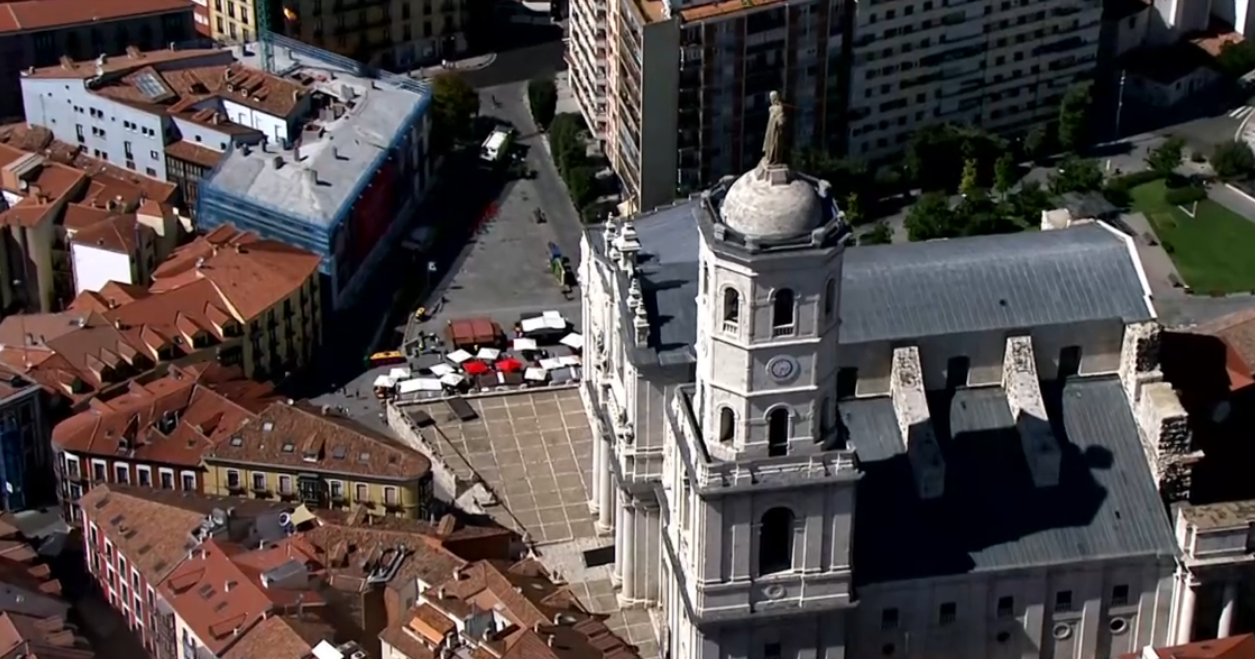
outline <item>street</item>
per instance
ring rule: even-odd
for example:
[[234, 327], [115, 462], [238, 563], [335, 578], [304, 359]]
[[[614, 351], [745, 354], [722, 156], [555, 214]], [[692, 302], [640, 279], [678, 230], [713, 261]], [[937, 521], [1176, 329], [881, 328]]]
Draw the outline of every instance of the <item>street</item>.
[[[501, 181], [472, 162], [456, 163], [441, 175], [448, 181], [477, 180], [476, 185], [438, 185], [419, 216], [440, 219], [446, 227], [428, 253], [415, 260], [401, 249], [392, 259], [378, 297], [385, 303], [354, 314], [350, 324], [359, 335], [375, 328], [387, 317], [378, 345], [349, 353], [337, 375], [310, 398], [315, 405], [327, 405], [376, 430], [392, 434], [381, 416], [382, 408], [372, 391], [373, 381], [392, 367], [367, 368], [363, 359], [368, 349], [393, 350], [418, 331], [440, 332], [448, 319], [472, 316], [489, 316], [508, 329], [522, 314], [552, 309], [560, 311], [578, 328], [580, 324], [578, 297], [566, 301], [548, 266], [549, 243], [553, 241], [578, 269], [581, 223], [527, 107], [526, 82], [513, 82], [481, 89], [481, 114], [512, 124], [517, 132], [516, 147], [526, 151], [528, 165], [537, 172], [534, 179]], [[412, 317], [418, 306], [439, 310], [421, 326]], [[537, 225], [531, 213], [537, 208], [543, 209], [549, 221]], [[511, 57], [500, 56], [485, 71], [493, 69]], [[436, 263], [436, 273], [427, 275], [427, 261]], [[403, 284], [399, 295], [395, 296], [398, 280]]]

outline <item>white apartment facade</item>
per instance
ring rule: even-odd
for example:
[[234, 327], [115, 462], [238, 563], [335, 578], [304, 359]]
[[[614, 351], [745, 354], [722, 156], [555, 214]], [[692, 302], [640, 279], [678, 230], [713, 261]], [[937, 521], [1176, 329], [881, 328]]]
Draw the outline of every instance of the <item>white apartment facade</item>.
[[1167, 643], [1191, 610], [1177, 597], [1176, 542], [1159, 494], [1187, 482], [1188, 437], [1178, 433], [1184, 413], [1154, 362], [1158, 328], [1139, 263], [1129, 239], [1097, 223], [1048, 232], [868, 248], [844, 248], [844, 223], [823, 183], [776, 168], [756, 171], [682, 202], [585, 233], [583, 269], [587, 370], [583, 393], [595, 430], [592, 502], [600, 529], [620, 549], [614, 571], [622, 605], [660, 607], [656, 622], [663, 653], [677, 659], [743, 656], [749, 659], [919, 656], [1105, 658]]
[[1001, 134], [1023, 134], [1031, 127], [1054, 119], [1065, 91], [1094, 68], [1098, 57], [1102, 3], [1091, 0], [926, 0], [921, 3], [893, 0], [860, 7], [855, 25], [850, 97], [849, 154], [867, 160], [878, 160], [900, 153], [913, 132], [923, 125], [943, 122], [972, 125]]
[[[1094, 69], [1098, 59], [1101, 3], [1093, 0], [885, 0], [857, 5], [847, 0], [671, 2], [667, 0], [573, 0], [568, 54], [573, 89], [587, 124], [606, 147], [607, 154], [636, 209], [650, 209], [750, 167], [757, 159], [769, 91], [778, 90], [794, 111], [791, 132], [794, 143], [812, 145], [869, 161], [883, 161], [899, 155], [913, 132], [926, 125], [944, 122], [974, 125], [1013, 136], [1054, 118], [1066, 89]], [[637, 78], [667, 82], [652, 89], [633, 84]], [[678, 39], [654, 35], [678, 30]]]

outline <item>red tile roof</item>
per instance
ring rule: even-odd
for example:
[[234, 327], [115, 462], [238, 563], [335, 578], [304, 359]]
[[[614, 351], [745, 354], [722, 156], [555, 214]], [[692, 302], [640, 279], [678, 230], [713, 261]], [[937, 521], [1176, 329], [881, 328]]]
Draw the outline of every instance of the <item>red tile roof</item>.
[[251, 320], [290, 296], [317, 274], [321, 259], [313, 253], [275, 241], [263, 239], [253, 232], [240, 231], [229, 225], [224, 225], [176, 250], [154, 271], [151, 292], [158, 293], [175, 290], [197, 281], [209, 280], [244, 319]]
[[[1200, 641], [1184, 645], [1155, 649], [1153, 653], [1161, 659], [1255, 659], [1255, 635], [1249, 634], [1221, 639]], [[1139, 659], [1143, 657], [1141, 653], [1121, 655], [1120, 659]]]
[[215, 369], [207, 372], [171, 367], [171, 372], [166, 377], [143, 384], [133, 382], [125, 394], [103, 401], [99, 399], [91, 401], [90, 408], [59, 423], [54, 429], [52, 439], [56, 446], [70, 452], [95, 455], [125, 455], [128, 460], [193, 467], [199, 466], [204, 451], [232, 433], [252, 416], [251, 408], [275, 398], [273, 390], [264, 385], [256, 385], [262, 389], [244, 389], [250, 399], [232, 399], [230, 384], [243, 378], [237, 369]]
[[38, 31], [153, 14], [192, 10], [192, 4], [181, 0], [128, 0], [102, 3], [91, 0], [29, 0], [0, 4], [0, 33]]

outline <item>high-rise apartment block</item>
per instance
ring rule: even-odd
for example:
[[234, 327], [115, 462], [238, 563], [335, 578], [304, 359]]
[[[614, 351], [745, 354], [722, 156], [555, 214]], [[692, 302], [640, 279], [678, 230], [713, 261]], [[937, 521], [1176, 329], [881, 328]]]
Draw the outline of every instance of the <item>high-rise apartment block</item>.
[[1092, 69], [1097, 58], [1102, 3], [1091, 0], [884, 0], [859, 4], [845, 0], [806, 0], [788, 3], [772, 0], [572, 0], [568, 48], [572, 87], [590, 129], [600, 140], [634, 207], [645, 210], [668, 202], [681, 190], [695, 190], [752, 166], [758, 159], [769, 91], [778, 89], [791, 109], [790, 135], [794, 144], [809, 145], [871, 161], [884, 161], [900, 153], [912, 132], [925, 125], [942, 122], [972, 124], [1004, 134], [1018, 134], [1054, 116], [1066, 88]]

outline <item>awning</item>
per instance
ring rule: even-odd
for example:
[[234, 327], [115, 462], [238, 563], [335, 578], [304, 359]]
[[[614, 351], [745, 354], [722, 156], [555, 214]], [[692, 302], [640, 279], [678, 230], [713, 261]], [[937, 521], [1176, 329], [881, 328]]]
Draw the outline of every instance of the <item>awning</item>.
[[547, 358], [539, 361], [539, 367], [546, 370], [551, 370], [559, 368], [563, 365], [558, 358]]
[[537, 350], [538, 346], [535, 340], [530, 338], [515, 338], [512, 343], [512, 347], [514, 351]]
[[560, 343], [576, 350], [582, 350], [584, 345], [584, 338], [581, 334], [572, 332], [574, 333], [569, 334], [560, 340]]
[[459, 349], [445, 356], [448, 360], [456, 364], [461, 364], [473, 358], [473, 355], [465, 350]]
[[428, 370], [430, 370], [432, 374], [438, 377], [441, 377], [448, 374], [457, 372], [455, 368], [447, 364], [442, 363], [438, 363], [431, 366]]
[[491, 369], [487, 364], [481, 361], [468, 361], [463, 364], [463, 368], [468, 375], [481, 375], [489, 372]]
[[439, 378], [439, 382], [445, 386], [454, 387], [460, 386], [464, 382], [465, 378], [461, 374], [455, 373], [448, 373], [443, 375]]
[[443, 386], [439, 380], [434, 378], [416, 378], [399, 383], [398, 388], [398, 393], [403, 395], [423, 391], [443, 391]]
[[395, 381], [401, 381], [412, 377], [412, 373], [411, 369], [403, 367], [394, 367], [389, 372], [388, 377], [392, 378]]
[[395, 379], [387, 375], [379, 375], [374, 381], [373, 387], [377, 389], [391, 389], [395, 384]]
[[507, 358], [499, 361], [495, 364], [495, 368], [499, 371], [504, 372], [515, 372], [523, 369], [523, 364], [520, 360], [513, 358]]
[[560, 366], [580, 366], [582, 362], [580, 357], [573, 355], [567, 355], [556, 358]]
[[546, 380], [548, 375], [546, 369], [533, 367], [527, 369], [524, 375], [524, 378], [529, 381], [542, 382]]
[[543, 330], [565, 330], [567, 326], [566, 322], [562, 317], [542, 316], [530, 318], [523, 319], [520, 324], [520, 328], [523, 332], [528, 333]]
[[486, 347], [481, 349], [475, 354], [476, 359], [488, 361], [496, 360], [500, 356], [501, 351], [495, 348], [490, 348]]

